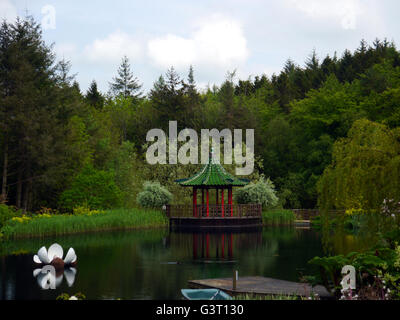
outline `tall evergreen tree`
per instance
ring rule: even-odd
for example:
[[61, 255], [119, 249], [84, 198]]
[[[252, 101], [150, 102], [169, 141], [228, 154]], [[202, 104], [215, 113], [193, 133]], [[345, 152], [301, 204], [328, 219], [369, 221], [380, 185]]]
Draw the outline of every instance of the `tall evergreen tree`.
[[184, 84], [185, 86], [186, 91], [188, 95], [196, 95], [197, 93], [196, 87], [196, 83], [194, 79], [194, 72], [192, 64], [189, 69], [188, 77], [187, 79], [187, 83]]
[[184, 107], [185, 103], [184, 88], [183, 81], [172, 66], [166, 73], [165, 78], [162, 75], [154, 85], [149, 96], [154, 109], [157, 110], [158, 120], [158, 124], [160, 128], [167, 129], [168, 127], [168, 122], [173, 120], [178, 121], [178, 127], [185, 126], [185, 118]]
[[104, 98], [100, 92], [98, 90], [97, 86], [97, 82], [94, 80], [93, 80], [90, 85], [87, 91], [85, 96], [86, 100], [89, 104], [93, 106], [97, 109], [102, 109], [104, 104]]
[[127, 56], [124, 56], [122, 60], [121, 64], [119, 68], [117, 77], [113, 77], [113, 81], [110, 85], [111, 92], [116, 96], [122, 95], [124, 98], [130, 97], [134, 99], [137, 99], [141, 97], [142, 93], [140, 90], [142, 86], [139, 81], [136, 77], [134, 78]]
[[187, 81], [187, 83], [183, 82], [185, 94], [185, 123], [186, 127], [197, 129], [201, 129], [203, 122], [204, 124], [204, 119], [201, 108], [201, 100], [199, 92], [197, 91], [196, 84], [194, 77], [194, 71], [192, 66], [190, 66]]
[[[57, 66], [51, 48], [44, 43], [40, 26], [30, 16], [22, 20], [18, 18], [14, 24], [3, 23], [0, 33], [1, 52], [0, 85], [0, 126], [2, 130], [2, 148], [4, 159], [3, 163], [2, 198], [6, 197], [8, 202], [26, 210], [33, 206], [37, 195], [42, 191], [48, 195], [52, 192], [49, 188], [43, 191], [49, 185], [56, 186], [54, 169], [61, 161], [63, 142], [63, 114], [69, 114], [63, 107], [69, 107], [68, 103], [63, 103], [69, 96], [64, 94], [60, 86], [63, 79], [57, 71]], [[64, 71], [69, 67], [64, 63]], [[65, 73], [64, 84], [68, 77]], [[10, 172], [16, 173], [10, 176]]]

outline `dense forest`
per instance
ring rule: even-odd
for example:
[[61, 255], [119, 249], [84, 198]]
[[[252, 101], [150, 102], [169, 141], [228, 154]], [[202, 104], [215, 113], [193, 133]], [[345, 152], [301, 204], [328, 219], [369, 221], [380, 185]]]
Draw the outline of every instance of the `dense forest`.
[[70, 70], [69, 61], [58, 61], [51, 46], [44, 42], [39, 24], [32, 18], [24, 18], [12, 23], [3, 22], [0, 29], [0, 201], [27, 210], [36, 210], [45, 207], [68, 210], [76, 204], [88, 201], [83, 195], [89, 191], [98, 195], [98, 207], [136, 207], [136, 196], [145, 181], [158, 181], [175, 195], [181, 191], [174, 184], [174, 179], [183, 178], [199, 169], [194, 166], [169, 165], [152, 167], [145, 162], [146, 134], [151, 128], [163, 128], [167, 133], [168, 121], [176, 120], [180, 129], [187, 127], [198, 131], [203, 128], [255, 129], [256, 176], [264, 175], [274, 182], [281, 205], [286, 208], [313, 208], [319, 205], [318, 200], [337, 208], [362, 206], [366, 196], [370, 207], [376, 207], [385, 195], [396, 197], [400, 192], [398, 177], [400, 141], [400, 53], [392, 42], [377, 39], [370, 45], [363, 40], [354, 52], [347, 50], [342, 54], [319, 58], [315, 51], [311, 53], [303, 67], [288, 59], [279, 75], [261, 75], [245, 80], [237, 80], [234, 72], [228, 73], [225, 82], [202, 91], [196, 85], [194, 68], [190, 68], [187, 75], [181, 76], [172, 67], [155, 81], [149, 93], [145, 94], [128, 59], [124, 56], [115, 77], [110, 80], [110, 90], [106, 93], [99, 92], [95, 79], [86, 92], [82, 92]]

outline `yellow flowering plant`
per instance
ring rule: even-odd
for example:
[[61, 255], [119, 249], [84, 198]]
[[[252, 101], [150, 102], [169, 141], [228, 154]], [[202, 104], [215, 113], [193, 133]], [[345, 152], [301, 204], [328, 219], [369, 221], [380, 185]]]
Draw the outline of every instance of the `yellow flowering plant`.
[[75, 207], [73, 210], [73, 214], [76, 215], [82, 215], [91, 216], [100, 214], [104, 214], [106, 212], [99, 210], [91, 210], [90, 208], [82, 206], [78, 206], [80, 207]]
[[39, 214], [34, 217], [36, 218], [52, 218], [52, 215], [48, 214], [44, 214], [46, 213], [42, 214]]
[[14, 217], [10, 220], [13, 221], [14, 221], [18, 223], [26, 223], [32, 220], [32, 218], [25, 215], [24, 215], [20, 217]]

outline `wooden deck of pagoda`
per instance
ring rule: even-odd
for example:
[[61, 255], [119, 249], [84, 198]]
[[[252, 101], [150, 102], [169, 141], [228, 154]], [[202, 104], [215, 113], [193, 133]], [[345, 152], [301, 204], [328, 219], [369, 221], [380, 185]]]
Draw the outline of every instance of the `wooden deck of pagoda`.
[[171, 228], [243, 228], [261, 226], [262, 224], [262, 206], [257, 204], [237, 205], [199, 205], [193, 206], [183, 205], [167, 206], [166, 211], [167, 216], [169, 219]]

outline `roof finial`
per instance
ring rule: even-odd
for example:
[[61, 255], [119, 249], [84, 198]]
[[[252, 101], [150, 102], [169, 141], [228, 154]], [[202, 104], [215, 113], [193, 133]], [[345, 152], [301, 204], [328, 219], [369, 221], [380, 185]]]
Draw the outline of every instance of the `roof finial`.
[[213, 162], [214, 158], [214, 149], [212, 146], [211, 149], [209, 156], [209, 161], [210, 163]]

